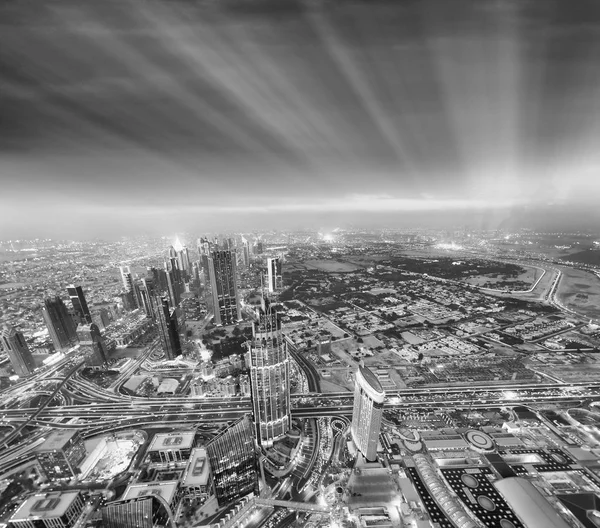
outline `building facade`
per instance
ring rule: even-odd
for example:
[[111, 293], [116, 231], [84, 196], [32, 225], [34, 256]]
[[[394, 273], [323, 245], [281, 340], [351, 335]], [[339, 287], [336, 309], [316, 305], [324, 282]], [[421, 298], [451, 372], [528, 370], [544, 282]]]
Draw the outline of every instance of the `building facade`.
[[67, 292], [70, 298], [76, 319], [78, 324], [92, 324], [92, 319], [83, 290], [81, 286], [76, 286], [72, 285], [67, 287]]
[[79, 468], [86, 456], [86, 452], [84, 443], [78, 431], [71, 429], [58, 429], [50, 432], [47, 436], [44, 443], [36, 448], [34, 452], [44, 474], [47, 479], [51, 481], [62, 480], [69, 480], [79, 473]]
[[250, 366], [251, 394], [257, 437], [261, 445], [267, 447], [272, 445], [274, 441], [287, 433], [291, 425], [290, 402], [290, 362], [286, 342], [283, 337], [280, 320], [274, 307], [266, 300], [261, 308], [257, 310], [257, 319], [253, 324], [253, 336], [249, 346]]
[[42, 314], [51, 338], [54, 345], [57, 350], [65, 350], [73, 346], [77, 343], [76, 326], [65, 305], [59, 297], [45, 299]]
[[267, 285], [269, 293], [274, 293], [282, 289], [283, 280], [282, 279], [282, 262], [280, 257], [272, 257], [267, 259]]
[[0, 341], [4, 350], [7, 354], [12, 367], [15, 373], [21, 377], [29, 375], [34, 371], [35, 365], [33, 357], [25, 340], [22, 333], [17, 331], [14, 327], [6, 325], [3, 329], [0, 335]]
[[258, 478], [253, 425], [248, 415], [237, 421], [209, 442], [206, 447], [214, 483], [215, 493], [219, 506], [223, 507], [258, 489]]
[[351, 429], [352, 438], [357, 448], [368, 461], [375, 461], [377, 454], [377, 448], [381, 423], [385, 393], [379, 381], [372, 371], [361, 365], [356, 373], [353, 411]]
[[71, 528], [75, 526], [84, 509], [84, 501], [79, 491], [54, 491], [56, 492], [39, 493], [31, 496], [21, 503], [11, 518], [9, 524], [14, 528]]
[[178, 324], [177, 315], [175, 310], [170, 308], [168, 299], [165, 297], [160, 297], [156, 299], [157, 309], [157, 316], [158, 328], [161, 341], [167, 360], [173, 360], [182, 353]]
[[218, 250], [212, 252], [208, 259], [208, 263], [212, 297], [214, 316], [214, 321], [217, 326], [226, 326], [235, 324], [241, 320], [241, 310], [238, 296], [237, 279], [237, 265], [235, 252]]
[[95, 323], [90, 324], [80, 325], [77, 328], [77, 334], [80, 344], [80, 351], [84, 354], [86, 365], [93, 367], [96, 366], [105, 366], [108, 359], [106, 345], [98, 327]]
[[123, 528], [127, 527], [144, 528], [174, 528], [176, 527], [170, 507], [162, 496], [153, 494], [155, 495], [147, 495], [129, 499], [114, 501], [107, 504], [101, 510], [103, 528]]

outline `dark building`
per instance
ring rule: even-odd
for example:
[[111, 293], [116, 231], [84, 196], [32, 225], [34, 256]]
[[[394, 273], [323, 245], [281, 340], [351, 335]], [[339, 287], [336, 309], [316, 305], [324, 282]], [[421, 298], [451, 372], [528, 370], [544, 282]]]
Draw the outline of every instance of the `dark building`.
[[247, 415], [233, 424], [208, 443], [206, 447], [213, 478], [216, 496], [219, 506], [223, 507], [258, 489], [258, 478], [253, 424]]
[[106, 346], [99, 329], [97, 325], [92, 323], [87, 325], [79, 325], [77, 329], [77, 334], [80, 344], [80, 351], [84, 354], [87, 366], [102, 366], [107, 364], [107, 351]]
[[123, 286], [128, 295], [127, 306], [124, 298], [124, 305], [125, 309], [131, 310], [136, 309], [140, 307], [139, 290], [133, 279], [129, 266], [121, 266], [120, 269], [121, 277], [123, 284]]
[[43, 444], [37, 447], [34, 451], [39, 464], [46, 478], [50, 481], [73, 478], [79, 471], [80, 464], [86, 458], [86, 453], [84, 443], [77, 430], [69, 429], [55, 429], [48, 433]]
[[175, 526], [173, 515], [169, 506], [165, 499], [161, 495], [153, 494], [151, 495], [147, 494], [139, 497], [111, 502], [105, 505], [101, 511], [103, 528], [162, 528], [167, 527], [171, 528]]
[[235, 324], [241, 320], [241, 311], [238, 297], [237, 282], [237, 277], [236, 254], [231, 251], [213, 251], [208, 259], [209, 272], [214, 314], [214, 321], [217, 326], [225, 325], [226, 326]]
[[71, 301], [77, 324], [92, 324], [92, 319], [84, 294], [81, 286], [76, 286], [72, 285], [66, 288]]
[[76, 327], [63, 301], [58, 297], [45, 299], [42, 314], [51, 338], [54, 345], [57, 350], [64, 350], [74, 346], [77, 342]]
[[17, 331], [13, 327], [6, 325], [3, 330], [0, 336], [0, 341], [4, 350], [7, 354], [12, 367], [15, 372], [18, 376], [26, 376], [32, 373], [35, 367], [34, 359], [24, 338], [22, 333]]
[[178, 323], [176, 310], [170, 308], [168, 299], [165, 297], [160, 297], [156, 299], [157, 309], [157, 319], [160, 338], [167, 359], [171, 360], [180, 355], [182, 350], [180, 341]]
[[271, 446], [275, 440], [283, 436], [289, 430], [291, 421], [290, 409], [289, 364], [289, 357], [286, 343], [283, 337], [281, 323], [275, 308], [265, 300], [262, 307], [257, 312], [257, 319], [253, 324], [253, 336], [249, 346], [251, 391], [253, 409], [258, 441], [264, 446]]

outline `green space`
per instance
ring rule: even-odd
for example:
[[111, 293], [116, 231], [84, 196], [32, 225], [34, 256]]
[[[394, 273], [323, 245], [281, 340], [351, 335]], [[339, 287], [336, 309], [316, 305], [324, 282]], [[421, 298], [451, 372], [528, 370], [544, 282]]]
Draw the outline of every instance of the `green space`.
[[317, 270], [333, 273], [337, 273], [352, 272], [361, 269], [361, 267], [344, 261], [328, 260], [308, 260], [304, 263], [307, 268], [319, 269]]
[[600, 266], [600, 250], [589, 249], [561, 257], [561, 259], [567, 261], [593, 265]]

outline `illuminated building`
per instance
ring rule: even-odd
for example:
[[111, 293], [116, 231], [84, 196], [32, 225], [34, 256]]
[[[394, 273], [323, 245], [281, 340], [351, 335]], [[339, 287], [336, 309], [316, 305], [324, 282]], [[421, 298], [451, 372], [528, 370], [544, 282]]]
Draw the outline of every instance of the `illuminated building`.
[[55, 429], [46, 434], [44, 443], [36, 448], [34, 451], [39, 464], [45, 476], [49, 481], [53, 481], [72, 478], [79, 473], [79, 466], [86, 456], [85, 446], [81, 437], [78, 431], [73, 429]]
[[223, 507], [258, 489], [258, 479], [253, 426], [250, 418], [246, 416], [233, 424], [209, 442], [206, 447], [214, 482], [215, 492], [219, 506]]
[[157, 308], [157, 316], [158, 328], [161, 341], [167, 359], [171, 360], [180, 355], [181, 355], [181, 345], [179, 335], [179, 331], [176, 311], [170, 308], [168, 299], [166, 297], [156, 298]]
[[214, 321], [217, 326], [235, 324], [241, 320], [241, 311], [238, 297], [237, 282], [237, 270], [235, 253], [231, 251], [221, 251], [217, 250], [212, 252], [208, 260], [214, 314]]
[[251, 393], [254, 416], [258, 439], [262, 446], [270, 446], [277, 439], [283, 436], [289, 430], [291, 421], [290, 410], [289, 371], [290, 367], [287, 344], [283, 338], [280, 320], [274, 307], [265, 301], [262, 306], [257, 312], [257, 320], [253, 324], [253, 336], [249, 347], [250, 363]]
[[67, 291], [71, 301], [78, 324], [91, 324], [92, 320], [90, 312], [81, 286], [76, 286], [72, 285], [67, 287]]
[[99, 329], [97, 325], [92, 323], [93, 324], [81, 325], [77, 326], [77, 334], [80, 344], [80, 351], [84, 354], [87, 366], [102, 366], [107, 364], [107, 353], [106, 346]]
[[29, 497], [21, 503], [10, 519], [9, 525], [15, 528], [73, 528], [84, 511], [84, 501], [79, 491], [55, 491], [53, 492], [38, 493]]
[[110, 502], [103, 507], [101, 511], [103, 528], [127, 528], [131, 527], [140, 528], [175, 528], [175, 523], [173, 517], [173, 513], [165, 499], [159, 494], [146, 494], [138, 497]]
[[45, 299], [42, 314], [52, 340], [54, 345], [57, 350], [64, 350], [73, 346], [77, 343], [76, 328], [75, 324], [62, 300], [58, 297]]
[[280, 257], [267, 258], [267, 285], [269, 293], [273, 293], [280, 290], [282, 287], [282, 263]]
[[354, 403], [351, 430], [352, 437], [357, 447], [368, 461], [372, 461], [376, 458], [385, 394], [378, 379], [368, 368], [361, 365], [356, 373], [355, 384]]
[[21, 332], [16, 331], [14, 327], [6, 325], [3, 330], [0, 336], [0, 341], [4, 350], [7, 354], [12, 367], [15, 373], [19, 376], [26, 376], [32, 373], [35, 367], [34, 359], [24, 338]]

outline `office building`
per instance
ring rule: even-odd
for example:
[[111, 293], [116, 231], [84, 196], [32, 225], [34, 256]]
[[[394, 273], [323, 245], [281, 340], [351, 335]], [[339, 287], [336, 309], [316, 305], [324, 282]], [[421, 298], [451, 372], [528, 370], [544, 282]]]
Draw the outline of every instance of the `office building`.
[[73, 346], [77, 343], [76, 326], [65, 305], [59, 297], [45, 299], [42, 314], [51, 338], [54, 345], [57, 350], [66, 350]]
[[272, 445], [274, 441], [283, 436], [289, 430], [291, 421], [290, 408], [290, 396], [289, 377], [290, 363], [286, 342], [283, 337], [280, 320], [276, 310], [268, 301], [263, 301], [262, 307], [257, 310], [257, 319], [253, 324], [253, 336], [249, 346], [250, 366], [251, 394], [257, 437], [261, 445], [267, 447]]
[[[136, 285], [130, 270], [129, 266], [122, 266], [118, 269], [120, 269], [121, 277], [124, 289], [128, 295], [128, 304], [132, 309], [136, 309], [140, 307], [140, 302], [138, 289]], [[126, 304], [124, 301], [124, 305]]]
[[16, 375], [21, 377], [29, 375], [34, 371], [35, 367], [34, 359], [24, 338], [22, 333], [17, 331], [14, 327], [5, 325], [0, 336], [0, 342], [4, 350], [7, 354], [12, 367]]
[[79, 468], [86, 456], [84, 443], [80, 435], [79, 431], [72, 429], [54, 429], [46, 434], [44, 443], [35, 448], [34, 452], [40, 466], [45, 476], [49, 481], [53, 481], [66, 479], [69, 480], [79, 473]]
[[180, 355], [182, 350], [180, 341], [178, 323], [176, 310], [170, 308], [168, 299], [165, 297], [160, 297], [156, 299], [157, 309], [157, 316], [158, 328], [161, 341], [167, 359], [171, 360]]
[[149, 319], [156, 320], [156, 307], [154, 302], [155, 296], [155, 287], [153, 279], [151, 277], [148, 277], [140, 279], [139, 287], [141, 306], [143, 308], [144, 312]]
[[258, 478], [253, 426], [250, 418], [246, 416], [237, 421], [209, 442], [206, 447], [213, 478], [215, 493], [219, 506], [223, 507], [237, 500], [250, 493], [256, 492], [258, 488]]
[[92, 367], [97, 366], [105, 366], [107, 363], [107, 352], [106, 345], [98, 327], [95, 323], [77, 326], [77, 334], [80, 344], [80, 350], [83, 354], [87, 365]]
[[369, 462], [376, 459], [385, 393], [377, 377], [366, 367], [361, 365], [356, 373], [355, 384], [354, 403], [351, 430], [353, 441], [358, 449]]
[[147, 457], [149, 462], [155, 464], [165, 464], [176, 463], [188, 460], [192, 450], [195, 446], [195, 431], [181, 431], [172, 433], [157, 433], [153, 438], [147, 450]]
[[84, 511], [84, 501], [79, 491], [54, 491], [52, 492], [38, 493], [29, 497], [21, 503], [9, 521], [9, 526], [16, 528], [70, 528], [74, 527]]
[[175, 526], [174, 516], [168, 503], [160, 494], [147, 494], [137, 497], [110, 502], [103, 507], [101, 511], [103, 528], [163, 528], [169, 526]]
[[235, 324], [241, 320], [241, 311], [238, 297], [236, 256], [234, 252], [230, 251], [221, 251], [217, 250], [212, 252], [208, 260], [213, 306], [214, 323], [218, 326], [224, 325], [226, 326]]
[[126, 489], [120, 500], [130, 500], [152, 496], [160, 497], [164, 502], [172, 516], [176, 511], [182, 496], [182, 491], [178, 480], [170, 480], [168, 481], [160, 481], [145, 483], [131, 483]]
[[182, 480], [182, 488], [184, 497], [191, 499], [206, 497], [211, 494], [212, 488], [212, 481], [209, 462], [208, 463], [207, 453], [205, 448], [194, 448], [191, 453]]
[[274, 293], [281, 290], [283, 282], [282, 279], [282, 262], [280, 257], [267, 258], [267, 285], [269, 293]]
[[92, 318], [81, 286], [76, 286], [72, 285], [67, 287], [67, 291], [71, 301], [77, 324], [92, 324]]

